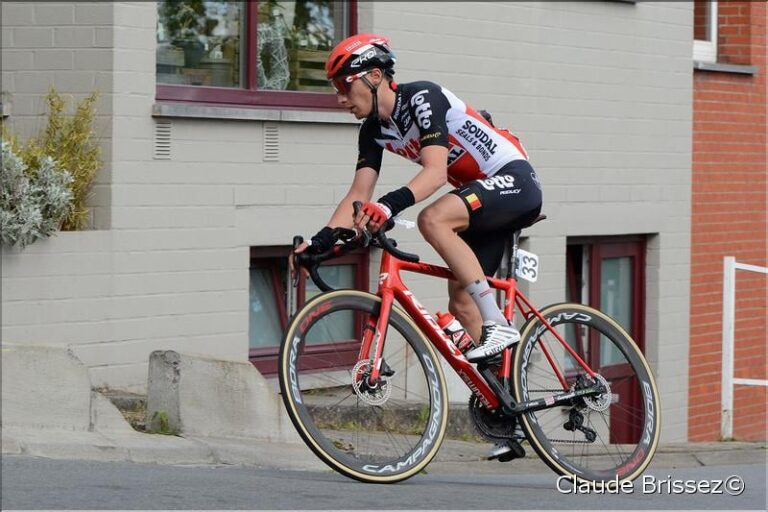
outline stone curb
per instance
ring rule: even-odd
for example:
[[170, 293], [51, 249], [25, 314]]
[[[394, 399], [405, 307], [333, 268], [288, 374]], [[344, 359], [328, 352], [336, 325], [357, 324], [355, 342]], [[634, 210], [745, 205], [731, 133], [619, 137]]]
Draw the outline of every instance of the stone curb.
[[[4, 427], [2, 431], [2, 455], [23, 455], [59, 459], [72, 459], [182, 465], [210, 465], [221, 464], [289, 470], [330, 471], [304, 444], [264, 441], [251, 438], [190, 436], [184, 437], [121, 431], [105, 431], [85, 432], [48, 429], [23, 429]], [[729, 442], [725, 443], [679, 443], [660, 446], [651, 468], [668, 468], [739, 464], [766, 464], [766, 443]], [[499, 463], [485, 460], [489, 444], [446, 439], [436, 458], [429, 466], [429, 472], [454, 473], [471, 471], [492, 472], [499, 471]], [[526, 458], [512, 461], [507, 469], [518, 472], [546, 472], [550, 471], [528, 447]]]

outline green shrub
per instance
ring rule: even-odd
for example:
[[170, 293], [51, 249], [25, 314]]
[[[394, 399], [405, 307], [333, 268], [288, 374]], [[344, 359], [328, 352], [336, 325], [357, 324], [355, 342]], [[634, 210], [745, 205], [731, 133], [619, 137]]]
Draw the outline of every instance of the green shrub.
[[56, 90], [52, 88], [46, 98], [48, 106], [47, 123], [43, 131], [23, 144], [18, 143], [16, 137], [4, 131], [3, 138], [9, 141], [14, 152], [19, 155], [32, 173], [39, 169], [46, 158], [53, 158], [58, 169], [67, 171], [72, 178], [68, 185], [72, 193], [72, 207], [61, 224], [61, 230], [77, 230], [86, 228], [88, 220], [88, 211], [86, 204], [96, 173], [101, 166], [99, 146], [93, 141], [93, 126], [95, 115], [95, 102], [98, 95], [94, 92], [77, 105], [74, 115], [68, 115], [64, 113], [66, 102]]

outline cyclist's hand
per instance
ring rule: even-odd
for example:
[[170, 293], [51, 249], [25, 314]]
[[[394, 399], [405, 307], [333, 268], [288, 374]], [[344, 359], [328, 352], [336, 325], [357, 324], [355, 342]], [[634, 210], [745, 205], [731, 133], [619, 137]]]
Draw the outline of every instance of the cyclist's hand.
[[356, 216], [355, 219], [355, 226], [359, 229], [367, 229], [373, 233], [377, 233], [391, 216], [391, 211], [389, 207], [381, 203], [366, 202]]
[[[303, 241], [298, 247], [290, 253], [288, 259], [288, 263], [291, 280], [293, 281], [296, 277], [295, 254], [299, 254], [305, 251], [311, 244], [307, 241]], [[303, 267], [299, 267], [305, 279], [309, 277], [309, 271]]]

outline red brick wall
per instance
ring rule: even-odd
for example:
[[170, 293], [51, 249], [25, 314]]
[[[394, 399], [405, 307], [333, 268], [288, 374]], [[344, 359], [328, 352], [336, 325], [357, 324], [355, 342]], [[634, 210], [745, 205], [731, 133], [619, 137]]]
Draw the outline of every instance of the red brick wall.
[[[766, 76], [766, 4], [762, 2], [719, 1], [718, 62], [758, 66], [758, 74], [754, 76], [704, 71], [694, 71], [691, 308], [691, 343], [689, 378], [689, 440], [694, 441], [716, 440], [720, 437], [723, 256], [734, 255], [739, 262], [768, 267], [766, 247]], [[768, 313], [766, 275], [737, 270], [735, 377], [768, 379], [766, 344]], [[737, 386], [734, 399], [734, 438], [745, 440], [765, 440], [768, 436], [766, 418], [768, 388]]]

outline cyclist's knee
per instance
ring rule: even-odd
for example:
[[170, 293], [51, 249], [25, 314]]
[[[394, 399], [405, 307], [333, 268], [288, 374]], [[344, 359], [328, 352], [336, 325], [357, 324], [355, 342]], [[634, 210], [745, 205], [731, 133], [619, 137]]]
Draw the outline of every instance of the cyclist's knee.
[[438, 230], [445, 227], [445, 221], [438, 210], [432, 206], [430, 206], [423, 209], [419, 214], [417, 220], [418, 227], [422, 235], [429, 241], [429, 237], [433, 235]]

